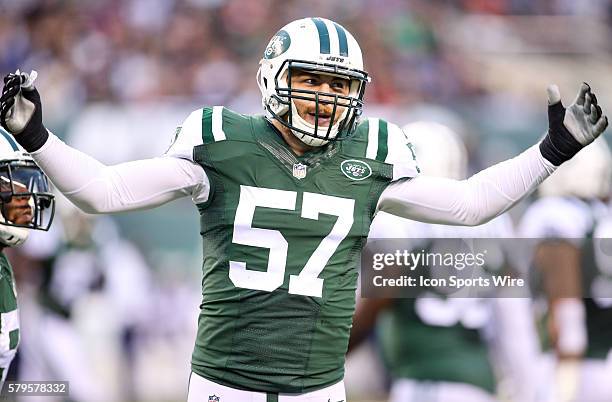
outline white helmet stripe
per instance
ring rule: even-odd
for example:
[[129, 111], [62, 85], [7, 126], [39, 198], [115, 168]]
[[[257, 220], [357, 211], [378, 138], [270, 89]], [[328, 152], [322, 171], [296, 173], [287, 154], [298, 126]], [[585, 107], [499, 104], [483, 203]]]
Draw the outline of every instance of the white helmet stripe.
[[348, 57], [348, 44], [347, 37], [345, 29], [336, 23], [334, 22], [333, 24], [336, 30], [338, 36], [339, 52], [340, 56], [343, 56]]
[[336, 29], [331, 21], [327, 20], [324, 20], [325, 25], [329, 33], [330, 47], [330, 53], [333, 55], [339, 55], [339, 38]]
[[322, 19], [318, 18], [312, 18], [311, 20], [313, 21], [317, 29], [319, 37], [320, 53], [323, 54], [330, 54], [330, 38], [329, 31], [325, 23]]

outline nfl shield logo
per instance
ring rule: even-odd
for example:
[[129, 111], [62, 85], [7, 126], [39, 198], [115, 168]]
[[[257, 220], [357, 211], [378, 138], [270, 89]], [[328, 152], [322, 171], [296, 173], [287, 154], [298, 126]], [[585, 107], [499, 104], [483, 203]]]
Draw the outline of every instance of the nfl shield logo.
[[304, 165], [300, 163], [297, 163], [293, 165], [293, 176], [298, 179], [302, 179], [306, 177], [307, 166]]
[[211, 395], [213, 396], [209, 396], [208, 402], [220, 402], [220, 397], [219, 397], [215, 395]]

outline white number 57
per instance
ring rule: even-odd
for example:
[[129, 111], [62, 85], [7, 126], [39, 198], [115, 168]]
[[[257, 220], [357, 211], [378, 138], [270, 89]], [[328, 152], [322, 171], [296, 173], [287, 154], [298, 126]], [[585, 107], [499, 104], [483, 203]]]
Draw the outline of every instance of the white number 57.
[[[295, 210], [298, 192], [247, 186], [242, 185], [240, 189], [240, 195], [234, 223], [233, 243], [270, 249], [267, 271], [257, 271], [248, 269], [245, 261], [230, 261], [229, 278], [235, 286], [245, 288], [272, 292], [283, 284], [287, 258], [288, 243], [280, 231], [251, 227], [256, 207], [290, 210]], [[353, 224], [355, 200], [313, 193], [305, 192], [303, 196], [301, 218], [318, 220], [320, 213], [339, 216], [330, 232], [320, 243], [298, 275], [290, 275], [288, 293], [322, 298], [323, 280], [318, 277], [341, 242], [348, 234]]]

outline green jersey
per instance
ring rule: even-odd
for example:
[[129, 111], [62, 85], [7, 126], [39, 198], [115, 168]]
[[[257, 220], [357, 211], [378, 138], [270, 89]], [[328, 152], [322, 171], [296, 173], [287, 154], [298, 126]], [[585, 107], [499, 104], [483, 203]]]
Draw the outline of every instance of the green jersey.
[[489, 313], [486, 299], [441, 298], [431, 294], [417, 299], [398, 299], [388, 311], [383, 313], [378, 322], [377, 329], [381, 343], [381, 350], [385, 364], [394, 379], [407, 378], [424, 381], [454, 382], [474, 385], [492, 393], [495, 392], [496, 381], [493, 368], [490, 361], [487, 346], [482, 337], [481, 328], [486, 322], [482, 321]]
[[[210, 181], [211, 190], [206, 201], [198, 203], [203, 241], [203, 296], [196, 343], [192, 358], [192, 371], [217, 383], [235, 388], [276, 393], [303, 393], [331, 385], [343, 379], [345, 357], [354, 309], [358, 264], [362, 247], [380, 194], [393, 179], [414, 176], [417, 172], [414, 159], [405, 137], [398, 128], [378, 119], [363, 122], [352, 138], [332, 143], [299, 157], [288, 148], [275, 128], [263, 116], [244, 116], [218, 106], [194, 112], [184, 123], [168, 153], [192, 159], [204, 168]], [[399, 158], [404, 162], [392, 163], [391, 158]], [[193, 155], [183, 154], [191, 146]], [[391, 142], [400, 140], [402, 149]]]
[[10, 364], [16, 352], [19, 341], [19, 321], [14, 278], [12, 269], [4, 253], [0, 253], [0, 389], [4, 381]]

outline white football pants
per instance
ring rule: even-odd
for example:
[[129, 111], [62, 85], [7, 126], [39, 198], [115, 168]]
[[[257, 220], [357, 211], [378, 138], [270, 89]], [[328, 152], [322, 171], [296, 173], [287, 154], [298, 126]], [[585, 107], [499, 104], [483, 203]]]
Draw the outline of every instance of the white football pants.
[[221, 385], [208, 380], [192, 372], [189, 383], [188, 402], [209, 402], [217, 397], [219, 402], [346, 402], [344, 384], [343, 380], [331, 386], [312, 392], [300, 394], [285, 394], [271, 395], [264, 392], [255, 392], [240, 390]]

